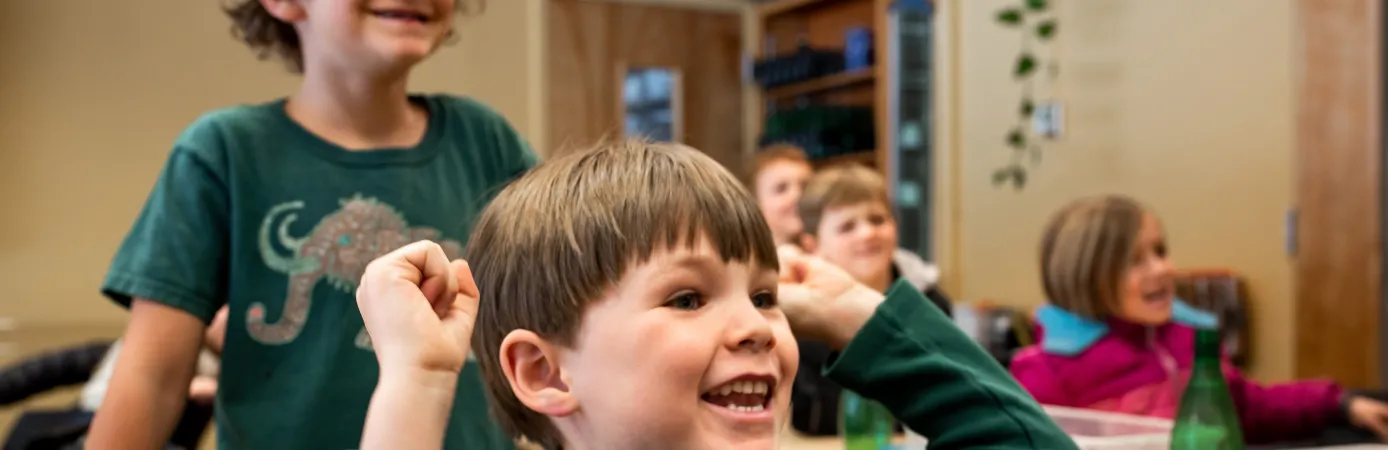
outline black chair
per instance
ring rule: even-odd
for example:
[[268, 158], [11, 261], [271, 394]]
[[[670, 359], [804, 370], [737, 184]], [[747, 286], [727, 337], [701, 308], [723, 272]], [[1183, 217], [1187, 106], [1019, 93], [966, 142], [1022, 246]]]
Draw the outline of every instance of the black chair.
[[[113, 341], [97, 341], [38, 355], [0, 370], [0, 407], [9, 406], [50, 390], [87, 382], [113, 344]], [[14, 424], [2, 450], [57, 450], [80, 449], [85, 435], [91, 424], [93, 414], [75, 407], [61, 410], [34, 410], [24, 412]], [[195, 450], [214, 414], [213, 407], [189, 401], [171, 438], [169, 448]]]

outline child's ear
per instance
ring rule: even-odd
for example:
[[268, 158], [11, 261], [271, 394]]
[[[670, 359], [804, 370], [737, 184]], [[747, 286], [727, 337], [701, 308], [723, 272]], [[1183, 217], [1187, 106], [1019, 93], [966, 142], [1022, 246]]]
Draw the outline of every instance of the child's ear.
[[816, 254], [817, 250], [817, 239], [812, 235], [808, 233], [801, 233], [799, 237], [800, 248], [807, 254]]
[[560, 351], [556, 346], [529, 330], [516, 330], [509, 333], [501, 343], [500, 356], [502, 368], [513, 392], [521, 403], [532, 410], [550, 416], [561, 417], [574, 413], [578, 407], [577, 397], [573, 396], [569, 386], [568, 377], [564, 374], [558, 359]]
[[287, 23], [291, 23], [303, 20], [307, 15], [299, 0], [259, 0], [261, 4], [269, 14], [279, 20]]

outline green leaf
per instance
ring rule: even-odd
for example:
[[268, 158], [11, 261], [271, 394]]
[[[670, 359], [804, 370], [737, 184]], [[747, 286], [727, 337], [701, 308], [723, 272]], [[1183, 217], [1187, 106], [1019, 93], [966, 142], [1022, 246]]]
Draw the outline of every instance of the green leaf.
[[1026, 0], [1026, 7], [1030, 10], [1035, 12], [1040, 11], [1045, 11], [1048, 7], [1048, 0]]
[[1035, 104], [1032, 100], [1028, 98], [1024, 98], [1021, 102], [1019, 109], [1019, 113], [1023, 118], [1027, 118], [1031, 117], [1033, 113], [1035, 108]]
[[1010, 164], [992, 171], [992, 185], [995, 188], [1010, 183], [1015, 190], [1022, 190], [1023, 186], [1027, 186], [1027, 169], [1015, 164]]
[[1016, 164], [1012, 164], [995, 170], [992, 175], [992, 182], [995, 187], [1010, 183], [1015, 190], [1021, 190], [1025, 185], [1027, 181], [1027, 173], [1025, 168]]
[[1032, 74], [1036, 68], [1036, 61], [1034, 57], [1028, 53], [1024, 53], [1019, 56], [1014, 67], [1014, 77], [1019, 78], [1023, 78]]
[[996, 20], [1004, 25], [1015, 26], [1021, 24], [1022, 20], [1022, 12], [1016, 8], [1007, 8], [998, 12], [996, 16]]
[[1038, 38], [1043, 41], [1047, 41], [1054, 37], [1057, 31], [1057, 22], [1053, 19], [1048, 19], [1037, 25], [1035, 30]]
[[1020, 128], [1015, 128], [1009, 132], [1006, 139], [1008, 146], [1019, 150], [1025, 148], [1026, 144], [1026, 139], [1024, 134]]
[[1001, 168], [995, 170], [992, 175], [992, 181], [995, 187], [1001, 185], [1012, 179], [1013, 175], [1013, 168], [1009, 166]]

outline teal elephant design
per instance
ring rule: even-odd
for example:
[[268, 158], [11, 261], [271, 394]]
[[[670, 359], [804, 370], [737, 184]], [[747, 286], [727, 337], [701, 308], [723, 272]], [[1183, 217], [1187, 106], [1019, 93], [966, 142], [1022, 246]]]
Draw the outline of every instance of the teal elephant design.
[[[301, 332], [309, 317], [314, 290], [323, 282], [340, 291], [354, 293], [368, 262], [409, 243], [421, 240], [438, 241], [450, 259], [460, 257], [462, 246], [454, 240], [441, 240], [441, 231], [425, 227], [410, 227], [404, 217], [393, 208], [374, 199], [357, 195], [341, 201], [341, 209], [325, 217], [304, 237], [293, 237], [287, 229], [299, 218], [295, 212], [303, 208], [304, 202], [294, 201], [273, 206], [262, 222], [258, 237], [259, 250], [264, 263], [270, 268], [288, 277], [288, 291], [277, 320], [270, 323], [266, 303], [254, 302], [248, 309], [246, 323], [248, 333], [254, 340], [267, 345], [282, 345], [293, 341]], [[356, 339], [357, 346], [370, 349], [370, 342], [363, 329]], [[285, 255], [275, 251], [274, 241], [292, 253]]]

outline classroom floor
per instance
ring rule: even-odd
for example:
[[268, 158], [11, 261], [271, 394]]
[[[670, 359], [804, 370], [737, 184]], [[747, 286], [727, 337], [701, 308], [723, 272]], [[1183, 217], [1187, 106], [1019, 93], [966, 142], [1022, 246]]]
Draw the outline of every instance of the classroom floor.
[[[103, 324], [101, 325], [22, 328], [11, 331], [0, 331], [0, 367], [7, 366], [24, 357], [69, 346], [97, 340], [112, 340], [120, 336], [123, 330], [123, 324]], [[18, 404], [0, 408], [0, 443], [8, 437], [14, 422], [24, 410], [38, 408], [67, 408], [76, 403], [80, 390], [80, 386], [53, 391]], [[209, 430], [202, 442], [202, 449], [214, 449], [214, 433]]]

